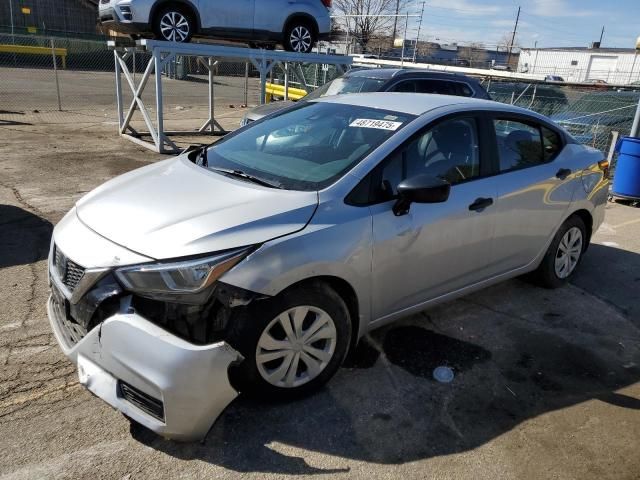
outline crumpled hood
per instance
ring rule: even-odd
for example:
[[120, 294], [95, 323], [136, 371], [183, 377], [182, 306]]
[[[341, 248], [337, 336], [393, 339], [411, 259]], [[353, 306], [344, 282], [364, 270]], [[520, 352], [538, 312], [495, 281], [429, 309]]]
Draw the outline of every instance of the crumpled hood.
[[157, 259], [164, 259], [212, 252], [260, 243], [301, 230], [310, 220], [317, 206], [317, 192], [302, 192], [274, 189], [227, 177], [195, 165], [183, 156], [153, 164], [112, 179], [83, 197], [77, 204], [78, 217], [87, 226], [104, 237], [137, 253]]

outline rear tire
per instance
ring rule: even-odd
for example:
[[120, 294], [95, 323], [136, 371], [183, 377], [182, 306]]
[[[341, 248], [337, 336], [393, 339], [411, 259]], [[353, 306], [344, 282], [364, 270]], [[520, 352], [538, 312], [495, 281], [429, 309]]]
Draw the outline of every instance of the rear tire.
[[309, 393], [319, 388], [333, 376], [343, 362], [350, 344], [351, 322], [348, 309], [342, 298], [327, 285], [317, 282], [289, 289], [275, 297], [255, 302], [229, 320], [231, 328], [227, 342], [242, 354], [245, 360], [230, 368], [230, 380], [237, 390], [257, 395], [281, 398], [292, 398]]
[[307, 20], [292, 20], [284, 31], [284, 38], [283, 45], [285, 50], [300, 53], [310, 53], [317, 40], [317, 36], [313, 27]]
[[192, 14], [184, 7], [177, 5], [173, 5], [162, 8], [155, 16], [153, 24], [154, 38], [160, 40], [182, 43], [186, 43], [190, 41], [196, 29], [196, 23]]
[[587, 247], [588, 238], [583, 220], [577, 216], [572, 216], [560, 227], [549, 247], [541, 263], [538, 268], [534, 273], [534, 278], [538, 284], [546, 288], [552, 289], [560, 287], [566, 284], [577, 268]]

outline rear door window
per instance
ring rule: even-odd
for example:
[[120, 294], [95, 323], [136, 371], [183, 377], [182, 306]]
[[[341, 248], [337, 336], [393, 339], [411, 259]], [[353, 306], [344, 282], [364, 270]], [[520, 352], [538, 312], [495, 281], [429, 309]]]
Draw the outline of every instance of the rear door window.
[[541, 127], [542, 137], [544, 149], [544, 161], [551, 161], [561, 151], [562, 147], [562, 141], [560, 137], [557, 133], [550, 129], [543, 126]]
[[543, 141], [540, 126], [522, 122], [518, 120], [504, 119], [494, 119], [494, 125], [498, 149], [500, 172], [506, 172], [543, 164], [551, 157], [545, 155], [543, 145]]

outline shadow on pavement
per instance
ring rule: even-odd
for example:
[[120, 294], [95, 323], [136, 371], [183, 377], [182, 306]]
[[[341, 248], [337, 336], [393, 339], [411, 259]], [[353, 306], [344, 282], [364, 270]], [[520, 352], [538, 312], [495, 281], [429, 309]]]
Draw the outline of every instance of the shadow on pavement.
[[[316, 474], [348, 471], [341, 459], [388, 464], [398, 464], [471, 450], [540, 415], [591, 400], [602, 401], [619, 408], [640, 410], [640, 401], [617, 391], [640, 380], [640, 334], [625, 317], [578, 289], [569, 287], [553, 291], [539, 289], [517, 279], [433, 309], [443, 319], [439, 328], [431, 319], [432, 313], [422, 313], [375, 332], [365, 338], [333, 380], [317, 394], [290, 403], [274, 403], [240, 396], [217, 421], [203, 444], [178, 444], [133, 427], [132, 435], [146, 445], [182, 459], [199, 459], [239, 472], [258, 472], [282, 474]], [[591, 254], [598, 265], [606, 257], [609, 266], [629, 262], [637, 265], [639, 255], [595, 245]], [[306, 450], [331, 455], [328, 469], [309, 464], [305, 459]], [[456, 376], [451, 383], [439, 383], [433, 379], [433, 369], [442, 365], [452, 368]], [[587, 320], [579, 309], [586, 303], [588, 310], [601, 304], [602, 312], [594, 312]], [[598, 274], [601, 278], [607, 266], [599, 265]]]
[[579, 268], [575, 273], [571, 282], [597, 297], [618, 308], [620, 312], [629, 318], [636, 326], [640, 328], [640, 255], [629, 251], [592, 243]]
[[22, 208], [10, 205], [0, 205], [0, 268], [29, 264], [47, 258], [53, 226], [50, 222]]

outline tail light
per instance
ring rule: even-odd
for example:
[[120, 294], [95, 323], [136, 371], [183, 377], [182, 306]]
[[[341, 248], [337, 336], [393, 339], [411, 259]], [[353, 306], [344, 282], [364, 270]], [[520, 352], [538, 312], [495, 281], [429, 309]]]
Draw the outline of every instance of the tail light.
[[325, 7], [329, 9], [330, 8], [332, 7], [332, 0], [321, 0]]
[[598, 166], [601, 171], [602, 171], [605, 178], [609, 178], [609, 169], [610, 165], [608, 161], [607, 160], [603, 160], [598, 162]]

